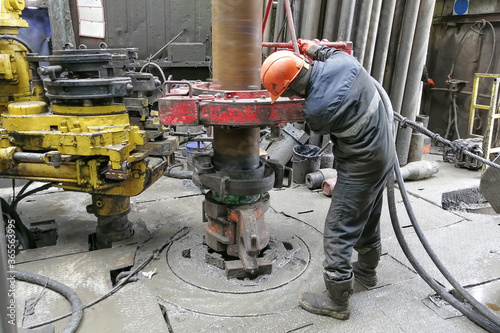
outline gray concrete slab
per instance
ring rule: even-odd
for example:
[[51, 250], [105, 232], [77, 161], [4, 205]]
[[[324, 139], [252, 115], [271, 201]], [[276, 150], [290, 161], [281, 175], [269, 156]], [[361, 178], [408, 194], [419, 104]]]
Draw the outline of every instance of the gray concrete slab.
[[[375, 288], [367, 289], [357, 283], [351, 302], [351, 319], [344, 321], [313, 315], [299, 308], [298, 299], [303, 291], [325, 292], [322, 276], [322, 234], [324, 221], [331, 199], [304, 186], [271, 191], [271, 207], [264, 219], [278, 242], [295, 238], [301, 252], [287, 252], [291, 260], [282, 260], [271, 275], [254, 280], [229, 281], [223, 279], [220, 271], [202, 262], [202, 193], [191, 181], [163, 177], [145, 192], [131, 200], [130, 221], [143, 223], [149, 233], [148, 237], [110, 249], [87, 252], [84, 247], [88, 232], [95, 228], [95, 217], [86, 213], [85, 206], [90, 203], [90, 195], [53, 189], [30, 197], [18, 205], [25, 222], [54, 218], [59, 226], [60, 240], [56, 246], [20, 252], [17, 268], [51, 277], [70, 286], [79, 294], [85, 305], [112, 289], [110, 270], [132, 265], [136, 267], [177, 233], [187, 227], [185, 236], [166, 248], [139, 273], [139, 281], [128, 284], [110, 297], [86, 311], [79, 332], [247, 332], [251, 331], [286, 332], [478, 332], [484, 331], [466, 318], [432, 302], [428, 297], [434, 293], [414, 270], [396, 240], [386, 204], [382, 216], [383, 255], [378, 269], [379, 283]], [[454, 276], [497, 315], [500, 308], [500, 223], [499, 216], [445, 211], [440, 208], [441, 194], [445, 191], [479, 185], [478, 173], [456, 168], [443, 162], [440, 172], [429, 179], [407, 183], [410, 199], [420, 224], [434, 251]], [[25, 326], [68, 312], [68, 302], [53, 292], [42, 293], [43, 288], [18, 282], [17, 302], [19, 323]], [[404, 212], [401, 197], [397, 195], [397, 205], [404, 234], [412, 250], [431, 275], [448, 288], [448, 284], [432, 264], [417, 240], [414, 230]], [[41, 296], [34, 315], [22, 317], [26, 301]], [[191, 257], [183, 263], [182, 250], [191, 249]], [[66, 319], [56, 323], [56, 332], [68, 323]], [[0, 196], [9, 196], [12, 189], [0, 189]], [[156, 271], [150, 280], [141, 273]], [[424, 158], [438, 159], [432, 155]]]
[[459, 168], [452, 165], [451, 163], [443, 161], [442, 154], [438, 148], [433, 147], [432, 153], [423, 155], [423, 159], [437, 162], [439, 166], [439, 172], [427, 179], [416, 181], [407, 181], [406, 184], [407, 190], [414, 196], [432, 202], [441, 208], [441, 197], [442, 193], [460, 189], [464, 189], [479, 186], [481, 175], [481, 171], [473, 171], [463, 168]]

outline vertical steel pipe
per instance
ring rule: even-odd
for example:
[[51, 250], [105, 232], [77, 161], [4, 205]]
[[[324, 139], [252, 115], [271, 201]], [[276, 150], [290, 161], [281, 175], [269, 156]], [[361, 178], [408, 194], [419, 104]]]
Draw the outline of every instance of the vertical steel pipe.
[[261, 44], [262, 40], [262, 15], [263, 1], [227, 0], [212, 0], [212, 27], [213, 75], [214, 83], [220, 86], [221, 90], [251, 90], [260, 89]]
[[406, 81], [408, 73], [407, 73], [410, 60], [413, 42], [418, 15], [420, 0], [407, 0], [401, 34], [399, 41], [399, 46], [396, 61], [392, 78], [392, 85], [390, 91], [390, 96], [393, 107], [395, 111], [400, 113], [402, 104]]
[[356, 0], [343, 0], [342, 2], [340, 15], [340, 19], [339, 23], [337, 40], [342, 41], [351, 41], [351, 35], [353, 22], [356, 3]]
[[274, 36], [274, 42], [284, 41], [279, 37], [284, 36], [285, 30], [284, 32], [285, 16], [285, 0], [278, 0], [277, 5], [275, 17]]
[[[262, 35], [262, 18], [263, 0], [248, 1], [244, 0], [212, 0], [213, 77], [214, 83], [220, 85], [221, 90], [256, 90], [261, 88], [260, 76]], [[213, 164], [220, 169], [227, 168], [238, 170], [257, 169], [259, 161], [259, 145], [260, 131], [259, 127], [238, 128], [214, 127], [214, 153]]]
[[[301, 30], [302, 20], [303, 3], [303, 0], [294, 0], [293, 3], [293, 16], [295, 31], [299, 34]], [[303, 36], [298, 36], [299, 38]]]
[[[264, 14], [265, 14], [269, 6], [269, 15], [267, 20], [264, 25], [262, 33], [263, 38], [263, 42], [269, 42], [271, 41], [270, 32], [271, 34], [272, 20], [272, 10], [273, 0], [265, 0], [264, 3], [265, 5], [264, 10]], [[269, 55], [271, 49], [267, 48], [262, 48], [262, 54], [265, 56]]]
[[396, 0], [383, 0], [380, 16], [380, 21], [373, 60], [371, 74], [381, 85], [383, 82], [385, 69], [391, 37], [392, 28], [396, 4]]
[[390, 91], [392, 83], [392, 77], [394, 70], [395, 65], [398, 52], [401, 33], [404, 17], [404, 13], [406, 4], [406, 0], [398, 1], [397, 0], [395, 9], [391, 35], [389, 45], [388, 55], [385, 66], [384, 73], [383, 88], [388, 92]]
[[306, 39], [313, 39], [318, 38], [318, 24], [320, 20], [320, 16], [322, 0], [308, 0], [308, 4], [303, 9], [303, 21], [301, 31], [301, 36]]
[[226, 169], [235, 170], [253, 170], [259, 167], [260, 128], [256, 127], [222, 127], [218, 126], [214, 128], [214, 135], [213, 144], [214, 148], [213, 163], [216, 170]]
[[[417, 22], [409, 65], [407, 70], [408, 74], [405, 86], [404, 95], [401, 111], [402, 116], [414, 121], [419, 111], [417, 107], [420, 105], [421, 93], [420, 89], [422, 74], [426, 59], [429, 42], [429, 38], [435, 4], [435, 0], [421, 0], [418, 15], [419, 18]], [[396, 142], [396, 146], [399, 160], [401, 165], [406, 165], [408, 158], [408, 154], [412, 133], [406, 129], [400, 129]]]
[[370, 20], [370, 24], [365, 54], [363, 64], [368, 73], [370, 73], [372, 67], [373, 59], [377, 37], [380, 18], [381, 7], [382, 5], [382, 0], [374, 0], [371, 18]]
[[287, 19], [288, 27], [289, 34], [293, 45], [294, 52], [299, 53], [299, 50], [297, 42], [297, 38], [294, 25], [293, 22], [293, 15], [290, 3], [290, 0], [285, 0], [285, 10]]
[[337, 35], [337, 29], [339, 22], [339, 16], [340, 10], [341, 0], [327, 0], [323, 29], [322, 39], [326, 39], [330, 41], [334, 41]]
[[364, 59], [370, 24], [371, 15], [372, 15], [373, 0], [365, 0], [361, 2], [358, 23], [356, 27], [356, 34], [354, 42], [354, 55], [363, 66], [364, 63]]

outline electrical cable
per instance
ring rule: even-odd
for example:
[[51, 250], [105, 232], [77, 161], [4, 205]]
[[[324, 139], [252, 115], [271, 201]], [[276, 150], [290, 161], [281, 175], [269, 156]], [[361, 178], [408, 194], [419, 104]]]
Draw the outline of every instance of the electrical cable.
[[15, 232], [16, 238], [23, 249], [31, 249], [36, 247], [36, 245], [32, 234], [30, 230], [25, 226], [17, 212], [17, 205], [20, 201], [28, 196], [33, 194], [47, 189], [53, 186], [50, 184], [45, 184], [26, 193], [24, 193], [29, 186], [34, 182], [30, 181], [24, 185], [17, 195], [9, 205], [6, 200], [0, 197], [0, 202], [2, 209], [3, 215], [5, 216], [4, 221], [5, 225], [5, 217], [7, 220], [13, 220], [15, 224]]
[[[460, 51], [462, 47], [462, 44], [465, 38], [470, 31], [472, 31], [480, 35], [485, 33], [481, 32], [485, 24], [488, 24], [492, 31], [493, 37], [493, 41], [492, 52], [491, 52], [489, 64], [487, 68], [486, 73], [489, 73], [492, 63], [494, 54], [496, 47], [496, 35], [495, 30], [491, 22], [484, 20], [480, 20], [482, 21], [477, 21], [469, 27], [462, 37], [459, 43], [459, 47], [458, 51], [455, 56], [450, 72], [447, 79], [451, 79], [453, 76], [456, 62], [458, 58]], [[479, 25], [482, 24], [479, 31], [476, 31], [474, 28], [475, 25]]]
[[28, 51], [30, 53], [34, 53], [32, 49], [27, 42], [22, 39], [19, 37], [12, 35], [0, 35], [0, 39], [8, 40], [9, 39], [14, 40], [18, 42], [24, 46]]
[[[105, 299], [109, 297], [118, 291], [134, 276], [141, 270], [148, 265], [151, 261], [159, 256], [159, 255], [165, 248], [186, 235], [191, 230], [187, 227], [184, 227], [171, 236], [168, 241], [158, 248], [153, 251], [144, 262], [143, 262], [132, 271], [129, 275], [122, 279], [120, 281], [114, 288], [104, 295], [86, 305], [82, 307], [83, 310], [87, 309], [97, 304]], [[28, 329], [32, 329], [44, 326], [50, 324], [68, 317], [72, 315], [72, 312], [67, 314], [63, 315], [41, 323], [30, 326]]]
[[[397, 211], [395, 206], [394, 187], [394, 180], [392, 174], [387, 184], [388, 192], [389, 210], [395, 233], [398, 240], [406, 256], [412, 265], [427, 284], [441, 296], [446, 301], [474, 322], [480, 326], [491, 332], [498, 332], [500, 329], [500, 318], [491, 313], [487, 308], [472, 297], [453, 277], [439, 260], [426, 239], [417, 221], [412, 209], [405, 187], [398, 161], [396, 156], [394, 168], [398, 183], [408, 215], [420, 241], [431, 259], [443, 275], [464, 299], [465, 299], [473, 306], [476, 311], [472, 310], [452, 295], [447, 292], [444, 288], [428, 275], [412, 254], [405, 240], [401, 230], [397, 216]], [[388, 114], [399, 115], [393, 111], [392, 106], [386, 92], [376, 80], [373, 80], [385, 106]], [[390, 123], [391, 117], [388, 118]], [[400, 116], [395, 118], [401, 119]]]
[[[17, 196], [21, 196], [26, 190], [34, 181], [33, 180], [29, 180], [21, 189], [17, 195]], [[13, 187], [15, 187], [15, 179], [11, 180], [13, 181]], [[13, 195], [13, 198], [16, 198], [16, 195]], [[13, 191], [14, 193], [14, 188]]]
[[31, 195], [48, 189], [52, 187], [52, 183], [45, 184], [41, 186], [29, 191], [25, 193], [24, 192], [31, 183], [27, 183], [21, 190], [11, 203], [11, 205], [12, 209], [16, 210], [17, 206], [18, 203], [23, 199]]
[[142, 73], [146, 67], [150, 66], [154, 66], [160, 73], [162, 77], [164, 83], [166, 80], [167, 82], [165, 74], [159, 65], [153, 62], [149, 62], [142, 66], [139, 72], [141, 72]]
[[2, 217], [5, 226], [9, 221], [14, 221], [15, 231], [15, 236], [18, 241], [20, 246], [24, 249], [28, 249], [35, 248], [35, 243], [32, 235], [30, 231], [23, 223], [16, 210], [10, 206], [4, 198], [0, 198], [0, 202], [3, 216]]
[[454, 122], [455, 131], [456, 133], [457, 139], [460, 139], [460, 136], [458, 126], [458, 107], [456, 101], [456, 94], [453, 94], [452, 98], [452, 102]]
[[493, 56], [496, 49], [496, 35], [495, 30], [491, 22], [487, 21], [485, 21], [489, 26], [491, 29], [493, 35], [493, 39], [492, 52], [490, 56], [490, 59], [489, 64], [487, 68], [486, 73], [489, 73], [493, 60], [494, 57]]
[[66, 298], [70, 303], [72, 307], [72, 311], [70, 314], [71, 320], [62, 332], [63, 333], [72, 333], [77, 331], [83, 315], [83, 305], [78, 295], [69, 287], [55, 280], [39, 275], [31, 273], [19, 271], [7, 271], [8, 275], [13, 276], [17, 280], [35, 284], [48, 288], [58, 293]]
[[458, 125], [458, 106], [456, 102], [456, 93], [453, 92], [450, 98], [450, 103], [448, 115], [448, 123], [446, 131], [444, 137], [448, 139], [451, 129], [452, 125], [454, 126], [454, 130], [457, 137], [457, 139], [461, 139], [459, 132]]
[[444, 137], [447, 138], [449, 137], [449, 135], [453, 121], [452, 116], [452, 107], [451, 102], [448, 109], [448, 118], [447, 127], [445, 132]]

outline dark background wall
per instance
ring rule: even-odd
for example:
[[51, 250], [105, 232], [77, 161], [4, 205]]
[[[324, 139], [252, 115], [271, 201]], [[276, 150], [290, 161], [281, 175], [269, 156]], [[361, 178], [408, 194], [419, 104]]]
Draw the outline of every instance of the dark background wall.
[[[467, 81], [462, 91], [457, 96], [459, 133], [461, 138], [467, 137], [473, 81], [475, 73], [500, 73], [500, 63], [499, 59], [500, 51], [499, 41], [500, 35], [500, 2], [493, 0], [470, 1], [469, 13], [465, 15], [453, 15], [453, 8], [454, 0], [437, 1], [432, 29], [427, 65], [430, 76], [436, 84], [434, 89], [424, 90], [423, 107], [422, 112], [430, 116], [429, 128], [444, 136], [446, 132], [450, 102], [447, 80], [452, 79]], [[492, 80], [487, 79], [480, 85], [479, 94], [484, 95], [490, 95]], [[477, 118], [475, 124], [477, 133], [483, 133], [486, 125], [486, 118], [483, 114], [481, 122]], [[478, 102], [489, 105], [489, 100], [481, 97]], [[452, 139], [456, 139], [457, 135], [453, 133]]]
[[154, 58], [155, 62], [163, 68], [167, 75], [171, 74], [176, 79], [197, 79], [206, 80], [209, 76], [209, 71], [211, 52], [211, 0], [123, 0], [117, 1], [107, 0], [103, 1], [106, 25], [105, 30], [105, 36], [103, 40], [78, 36], [78, 22], [76, 0], [69, 0], [77, 44], [84, 44], [91, 48], [99, 47], [99, 42], [105, 42], [109, 48], [130, 47], [138, 48], [139, 59], [144, 60], [156, 53], [181, 32], [183, 33], [163, 51]]

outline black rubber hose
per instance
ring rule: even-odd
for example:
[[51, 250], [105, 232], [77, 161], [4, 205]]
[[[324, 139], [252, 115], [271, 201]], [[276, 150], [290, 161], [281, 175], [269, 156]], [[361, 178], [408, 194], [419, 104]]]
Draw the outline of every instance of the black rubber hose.
[[[16, 237], [23, 249], [31, 249], [36, 247], [35, 242], [33, 236], [31, 232], [23, 223], [16, 210], [11, 207], [3, 198], [0, 198], [0, 202], [4, 220], [4, 225], [8, 224], [10, 219], [14, 221], [15, 233]], [[4, 219], [7, 218], [7, 221]]]
[[[394, 186], [393, 174], [388, 178], [387, 188], [387, 192], [390, 216], [395, 234], [404, 253], [413, 267], [426, 283], [443, 299], [463, 314], [472, 321], [489, 332], [500, 332], [500, 327], [491, 322], [482, 315], [474, 311], [459, 301], [429, 275], [419, 263], [411, 252], [402, 232], [397, 215], [397, 211], [395, 203]], [[398, 179], [402, 179], [398, 164], [396, 162], [395, 167], [395, 171]]]
[[[169, 240], [160, 247], [154, 250], [152, 254], [148, 258], [125, 277], [118, 282], [116, 286], [107, 293], [97, 299], [86, 305], [81, 308], [83, 309], [87, 309], [116, 293], [119, 290], [127, 283], [141, 270], [145, 267], [162, 252], [165, 248], [169, 246], [174, 242], [187, 235], [190, 229], [186, 227], [184, 227], [173, 235]], [[30, 326], [28, 329], [32, 329], [44, 326], [55, 322], [62, 319], [69, 317], [72, 313], [67, 314], [63, 315], [45, 322]]]
[[500, 319], [487, 308], [475, 299], [451, 274], [442, 263], [432, 249], [430, 245], [418, 223], [409, 199], [399, 167], [395, 168], [396, 178], [408, 216], [415, 231], [422, 245], [433, 262], [442, 274], [448, 281], [459, 293], [462, 296], [471, 304], [476, 311], [480, 313], [497, 326], [500, 327]]
[[[48, 183], [29, 191], [25, 193], [24, 192], [27, 188], [26, 186], [22, 188], [18, 195], [15, 197], [11, 204], [11, 207], [15, 210], [17, 210], [17, 204], [23, 199], [38, 192], [40, 192], [48, 189], [52, 187], [52, 183]], [[31, 183], [26, 184], [27, 185]]]
[[456, 102], [456, 94], [453, 94], [452, 101], [453, 111], [454, 125], [457, 138], [458, 139], [460, 139], [461, 138], [459, 133], [458, 122], [458, 106]]
[[61, 283], [50, 278], [31, 273], [18, 271], [9, 271], [8, 275], [13, 277], [17, 280], [35, 284], [48, 288], [58, 293], [66, 298], [70, 303], [72, 307], [71, 320], [62, 332], [63, 333], [71, 333], [76, 332], [82, 319], [83, 311], [83, 305], [78, 295], [69, 287]]
[[[486, 308], [471, 296], [451, 275], [437, 258], [423, 234], [415, 218], [405, 187], [398, 161], [396, 156], [394, 168], [398, 183], [405, 205], [407, 211], [413, 226], [422, 244], [434, 263], [445, 277], [466, 300], [470, 302], [479, 313], [474, 312], [467, 307], [450, 294], [440, 285], [425, 272], [411, 252], [405, 240], [400, 227], [395, 205], [394, 190], [394, 182], [393, 175], [390, 176], [387, 184], [388, 192], [389, 210], [393, 227], [399, 242], [407, 258], [419, 274], [428, 284], [435, 291], [444, 299], [478, 325], [492, 332], [496, 332], [500, 331], [500, 319], [494, 315]], [[393, 114], [392, 105], [387, 94], [380, 84], [374, 78], [373, 80], [387, 110], [388, 114]]]
[[27, 49], [29, 53], [34, 53], [32, 49], [27, 42], [20, 38], [16, 36], [12, 35], [0, 35], [0, 39], [8, 40], [9, 39], [14, 40], [20, 43]]

